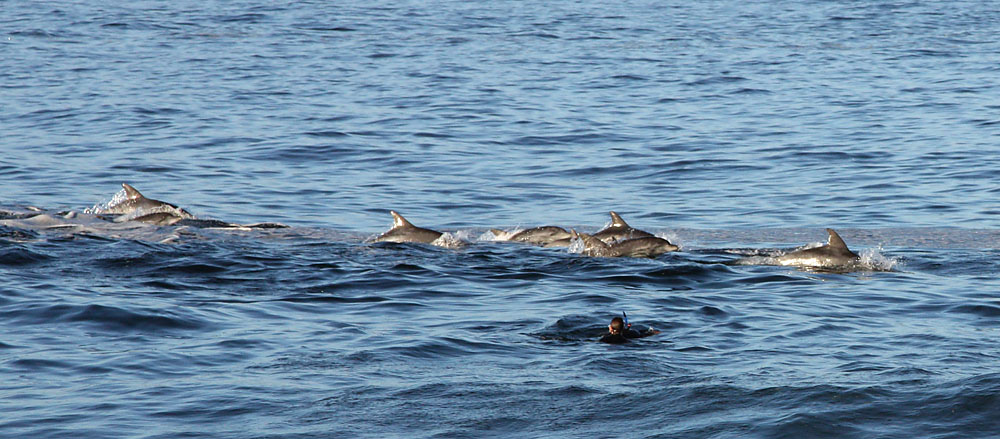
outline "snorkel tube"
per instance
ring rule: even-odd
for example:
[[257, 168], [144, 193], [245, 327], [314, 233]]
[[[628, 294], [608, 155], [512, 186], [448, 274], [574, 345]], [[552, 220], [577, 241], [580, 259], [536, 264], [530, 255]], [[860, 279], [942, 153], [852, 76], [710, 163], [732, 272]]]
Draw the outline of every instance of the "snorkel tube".
[[627, 315], [624, 310], [623, 313], [623, 320], [625, 325], [625, 329], [631, 328], [630, 327], [631, 325], [628, 320]]

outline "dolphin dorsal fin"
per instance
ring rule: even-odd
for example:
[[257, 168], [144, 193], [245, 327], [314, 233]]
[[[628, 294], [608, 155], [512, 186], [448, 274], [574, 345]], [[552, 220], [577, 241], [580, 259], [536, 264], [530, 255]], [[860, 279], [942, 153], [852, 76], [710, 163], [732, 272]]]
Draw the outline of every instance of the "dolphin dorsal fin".
[[398, 213], [394, 211], [390, 211], [390, 213], [394, 219], [394, 223], [392, 228], [394, 229], [402, 227], [415, 227], [411, 223]]
[[610, 215], [612, 219], [612, 223], [610, 227], [623, 228], [629, 228], [630, 226], [622, 219], [620, 215], [611, 210]]
[[848, 248], [846, 244], [836, 231], [829, 228], [825, 230], [829, 233], [829, 238], [828, 245], [832, 248], [837, 248], [847, 250]]
[[126, 193], [127, 199], [140, 199], [145, 198], [140, 192], [130, 185], [126, 183], [121, 183]]

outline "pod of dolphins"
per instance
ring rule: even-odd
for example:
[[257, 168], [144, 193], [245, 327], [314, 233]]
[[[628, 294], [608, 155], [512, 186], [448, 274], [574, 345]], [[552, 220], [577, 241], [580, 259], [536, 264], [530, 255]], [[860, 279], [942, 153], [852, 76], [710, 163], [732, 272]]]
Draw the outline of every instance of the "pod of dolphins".
[[[542, 226], [511, 233], [496, 229], [491, 230], [497, 240], [526, 243], [546, 247], [566, 247], [575, 242], [582, 242], [582, 255], [597, 257], [640, 257], [651, 258], [681, 249], [667, 240], [630, 226], [616, 213], [612, 211], [610, 225], [592, 235], [555, 226]], [[116, 197], [104, 207], [94, 208], [93, 213], [100, 215], [112, 215], [114, 221], [139, 221], [156, 225], [171, 225], [186, 221], [203, 221], [212, 227], [280, 228], [285, 226], [273, 223], [263, 223], [248, 225], [240, 225], [211, 220], [199, 220], [187, 211], [172, 204], [148, 198], [127, 183], [123, 183], [124, 198]], [[828, 243], [822, 246], [789, 252], [775, 258], [777, 264], [810, 267], [834, 267], [847, 266], [861, 261], [859, 255], [851, 251], [837, 233], [831, 229], [826, 229], [829, 235]], [[390, 229], [374, 238], [369, 242], [422, 243], [432, 243], [443, 237], [442, 232], [415, 226], [395, 211], [390, 211], [394, 221]]]

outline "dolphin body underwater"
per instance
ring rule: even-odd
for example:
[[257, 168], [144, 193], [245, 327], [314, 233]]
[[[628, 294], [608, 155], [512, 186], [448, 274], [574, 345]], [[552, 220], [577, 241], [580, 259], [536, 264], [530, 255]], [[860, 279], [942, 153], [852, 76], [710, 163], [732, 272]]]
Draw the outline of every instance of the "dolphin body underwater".
[[653, 236], [647, 236], [636, 238], [626, 239], [609, 244], [591, 235], [570, 230], [574, 239], [582, 240], [584, 248], [581, 253], [587, 256], [602, 257], [640, 257], [653, 258], [661, 254], [679, 250], [679, 247], [664, 239]]
[[828, 244], [818, 247], [794, 251], [774, 258], [779, 265], [791, 266], [810, 267], [839, 267], [848, 266], [860, 261], [859, 255], [851, 251], [837, 232], [832, 229], [828, 228], [826, 230], [829, 235]]

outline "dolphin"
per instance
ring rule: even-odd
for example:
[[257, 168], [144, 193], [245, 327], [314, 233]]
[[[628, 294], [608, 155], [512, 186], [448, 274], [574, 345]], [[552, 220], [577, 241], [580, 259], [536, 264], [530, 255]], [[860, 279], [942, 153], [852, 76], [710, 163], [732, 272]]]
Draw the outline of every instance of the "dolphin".
[[[113, 200], [107, 207], [95, 209], [95, 213], [102, 214], [114, 214], [123, 215], [115, 219], [116, 222], [130, 220], [144, 222], [156, 225], [170, 225], [185, 219], [195, 219], [194, 215], [175, 205], [143, 196], [138, 190], [126, 183], [121, 183], [126, 195], [123, 200]], [[139, 215], [134, 217], [128, 217], [133, 214]]]
[[[512, 241], [529, 243], [548, 247], [557, 242], [561, 242], [563, 246], [568, 246], [571, 235], [564, 228], [553, 226], [543, 226], [523, 230], [513, 234], [505, 239], [507, 241]], [[506, 234], [504, 231], [497, 229], [490, 229], [495, 236], [500, 237]]]
[[827, 228], [829, 239], [827, 244], [823, 246], [790, 252], [775, 258], [779, 265], [794, 266], [818, 267], [845, 266], [861, 261], [859, 255], [851, 251], [841, 237], [833, 229]]
[[653, 236], [649, 236], [627, 239], [609, 244], [591, 235], [571, 230], [571, 234], [574, 239], [581, 239], [584, 245], [584, 249], [581, 253], [587, 256], [604, 257], [642, 257], [653, 258], [661, 254], [679, 250], [679, 247], [664, 239]]
[[172, 213], [164, 212], [158, 212], [156, 213], [142, 215], [131, 219], [131, 221], [137, 221], [149, 224], [164, 226], [177, 224], [179, 222], [184, 220], [185, 218]]
[[421, 243], [430, 243], [442, 236], [441, 232], [436, 231], [415, 226], [395, 211], [389, 211], [394, 220], [393, 227], [372, 240], [371, 242], [387, 242], [406, 243], [410, 242]]
[[571, 244], [572, 240], [572, 236], [567, 236], [567, 237], [551, 241], [541, 246], [546, 248], [563, 247], [567, 247]]
[[610, 215], [612, 219], [612, 224], [598, 232], [591, 235], [609, 244], [619, 241], [633, 238], [654, 237], [654, 235], [644, 231], [632, 228], [615, 212], [611, 210]]

